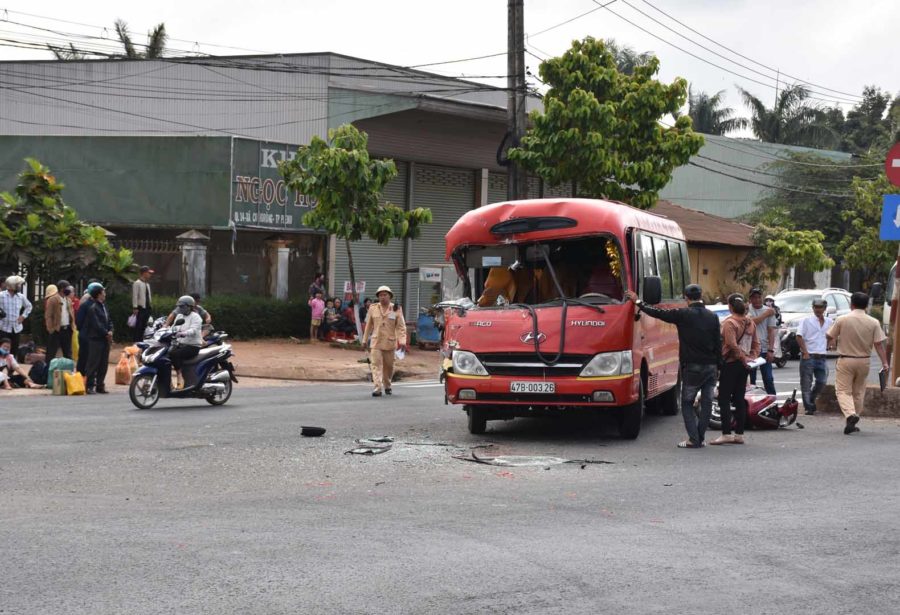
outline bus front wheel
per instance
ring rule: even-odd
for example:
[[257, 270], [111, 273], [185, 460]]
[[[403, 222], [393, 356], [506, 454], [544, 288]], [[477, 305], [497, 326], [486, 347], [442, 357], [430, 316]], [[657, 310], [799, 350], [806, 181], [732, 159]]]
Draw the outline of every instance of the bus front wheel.
[[470, 434], [477, 435], [482, 435], [486, 432], [487, 422], [487, 411], [482, 407], [473, 405], [464, 406], [468, 416], [468, 429]]
[[640, 432], [644, 411], [645, 401], [643, 388], [641, 386], [638, 399], [635, 403], [619, 408], [618, 412], [619, 434], [624, 439], [636, 439]]

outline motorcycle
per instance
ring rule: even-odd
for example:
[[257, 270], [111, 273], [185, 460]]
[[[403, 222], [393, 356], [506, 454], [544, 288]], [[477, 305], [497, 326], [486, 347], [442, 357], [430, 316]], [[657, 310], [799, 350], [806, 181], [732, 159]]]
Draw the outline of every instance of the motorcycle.
[[[747, 404], [747, 420], [746, 425], [751, 428], [762, 429], [777, 429], [781, 427], [787, 427], [795, 423], [797, 418], [799, 405], [796, 398], [797, 391], [779, 407], [776, 396], [768, 394], [760, 387], [748, 385], [745, 397]], [[717, 398], [718, 390], [716, 390], [716, 395], [713, 400], [709, 429], [716, 431], [721, 430], [722, 426], [721, 414]]]
[[230, 344], [224, 343], [228, 336], [223, 332], [216, 332], [205, 337], [207, 345], [201, 349], [197, 356], [184, 362], [180, 369], [185, 383], [182, 388], [172, 388], [172, 364], [168, 353], [176, 338], [176, 330], [168, 327], [157, 327], [150, 341], [139, 342], [142, 366], [134, 373], [129, 389], [129, 398], [138, 409], [150, 409], [162, 398], [201, 398], [215, 406], [226, 404], [232, 393], [232, 383], [239, 382], [234, 374], [234, 366], [229, 360], [233, 355]]

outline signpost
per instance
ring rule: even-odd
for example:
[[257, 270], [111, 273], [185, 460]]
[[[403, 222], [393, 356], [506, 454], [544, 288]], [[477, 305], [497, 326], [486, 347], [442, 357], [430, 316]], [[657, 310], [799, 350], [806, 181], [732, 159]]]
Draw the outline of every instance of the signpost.
[[[885, 240], [900, 240], [900, 195], [885, 195], [880, 232], [880, 239]], [[891, 377], [889, 385], [894, 386], [900, 376], [897, 356], [900, 349], [900, 326], [897, 326], [898, 318], [898, 301], [891, 296], [891, 323], [893, 330], [893, 348], [891, 360]], [[885, 172], [888, 179], [893, 185], [900, 186], [900, 143], [896, 143], [888, 152], [885, 163]], [[896, 276], [894, 283], [894, 293], [896, 297], [900, 280], [900, 249], [898, 249]]]

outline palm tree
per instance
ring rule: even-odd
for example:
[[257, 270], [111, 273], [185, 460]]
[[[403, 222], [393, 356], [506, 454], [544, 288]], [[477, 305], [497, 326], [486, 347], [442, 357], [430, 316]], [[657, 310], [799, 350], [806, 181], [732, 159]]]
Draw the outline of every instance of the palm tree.
[[637, 67], [647, 64], [654, 55], [652, 52], [637, 53], [634, 49], [626, 45], [620, 45], [612, 38], [604, 40], [604, 44], [610, 52], [614, 56], [617, 68], [622, 74], [632, 75]]
[[48, 49], [52, 52], [57, 60], [78, 60], [87, 58], [88, 54], [76, 48], [73, 43], [69, 43], [69, 48], [55, 46], [48, 43], [47, 45]]
[[787, 87], [777, 95], [775, 106], [769, 110], [761, 100], [738, 86], [744, 102], [751, 112], [750, 127], [755, 136], [764, 142], [815, 147], [829, 146], [837, 141], [838, 136], [826, 123], [823, 110], [807, 102], [811, 92], [801, 84], [795, 84]]
[[735, 113], [734, 109], [721, 107], [724, 89], [711, 96], [702, 91], [695, 94], [690, 87], [688, 102], [689, 107], [688, 114], [693, 119], [693, 129], [698, 132], [708, 134], [721, 135], [748, 127], [750, 121], [745, 118], [739, 118], [733, 117]]
[[152, 30], [148, 34], [146, 49], [142, 52], [137, 50], [128, 32], [127, 23], [121, 19], [115, 20], [115, 29], [118, 37], [123, 46], [124, 52], [124, 57], [130, 59], [154, 59], [161, 58], [165, 50], [167, 36], [164, 23], [160, 23]]

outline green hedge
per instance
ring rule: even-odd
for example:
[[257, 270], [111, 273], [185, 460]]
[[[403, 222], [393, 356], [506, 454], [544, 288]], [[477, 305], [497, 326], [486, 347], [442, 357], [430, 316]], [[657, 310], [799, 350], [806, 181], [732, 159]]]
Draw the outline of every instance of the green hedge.
[[[208, 296], [201, 304], [213, 315], [213, 324], [216, 329], [226, 331], [233, 339], [248, 339], [266, 337], [309, 337], [310, 308], [304, 301], [281, 301], [257, 296], [243, 295]], [[128, 341], [131, 335], [126, 322], [132, 311], [130, 293], [118, 292], [109, 294], [107, 304], [113, 319], [116, 341]], [[46, 345], [47, 334], [44, 325], [43, 302], [34, 304], [31, 316], [27, 319], [32, 337], [38, 345]], [[170, 296], [153, 296], [153, 318], [168, 315], [174, 307], [178, 297]]]

